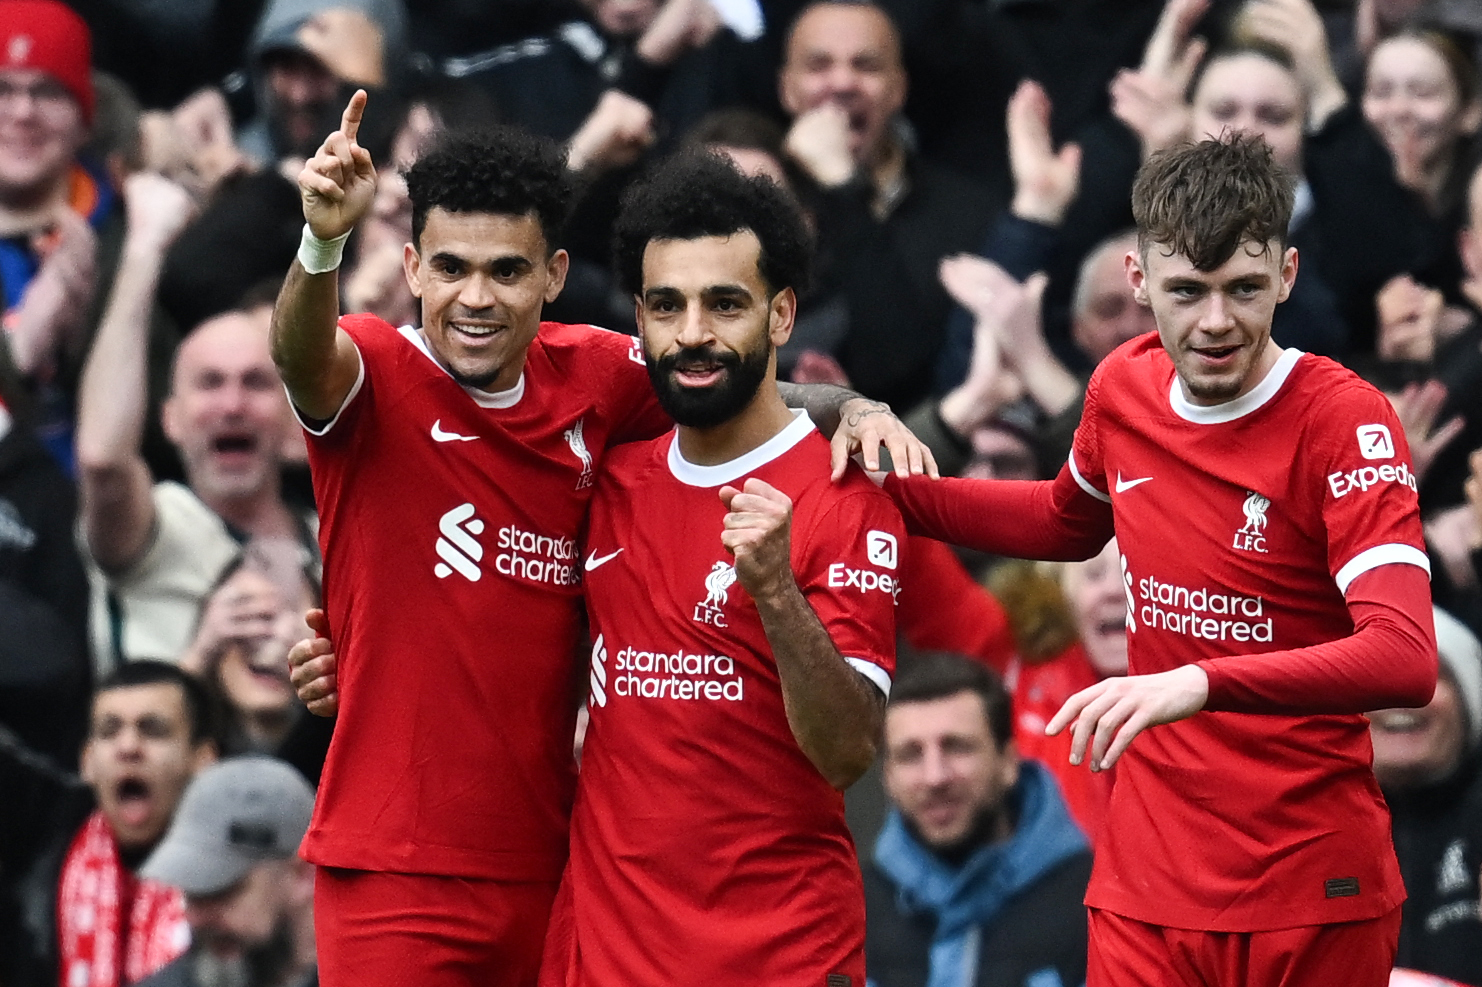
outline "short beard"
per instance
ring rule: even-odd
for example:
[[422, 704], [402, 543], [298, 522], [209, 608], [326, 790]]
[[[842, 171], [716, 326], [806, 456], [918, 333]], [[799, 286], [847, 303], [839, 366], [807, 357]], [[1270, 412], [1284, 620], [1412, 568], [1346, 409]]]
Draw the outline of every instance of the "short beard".
[[901, 818], [907, 830], [916, 841], [936, 857], [954, 867], [961, 866], [978, 850], [992, 842], [993, 834], [998, 831], [1005, 816], [1015, 814], [1007, 796], [996, 805], [984, 805], [979, 808], [964, 835], [949, 843], [935, 844], [928, 841], [910, 817], [902, 813]]
[[295, 956], [295, 945], [291, 921], [287, 915], [281, 914], [269, 939], [264, 943], [244, 948], [242, 955], [226, 959], [214, 955], [207, 946], [211, 934], [197, 934], [197, 940], [192, 947], [192, 963], [198, 987], [275, 987], [282, 982], [292, 968]]
[[[661, 407], [678, 425], [700, 429], [713, 428], [729, 421], [741, 413], [754, 399], [767, 375], [772, 348], [767, 343], [742, 355], [710, 346], [688, 348], [658, 359], [645, 351], [645, 362], [649, 377]], [[716, 364], [725, 371], [719, 383], [704, 388], [689, 388], [675, 383], [671, 377], [679, 368]]]
[[488, 389], [498, 378], [503, 369], [502, 367], [475, 375], [461, 373], [450, 365], [445, 365], [447, 372], [457, 383], [464, 387], [483, 391]]

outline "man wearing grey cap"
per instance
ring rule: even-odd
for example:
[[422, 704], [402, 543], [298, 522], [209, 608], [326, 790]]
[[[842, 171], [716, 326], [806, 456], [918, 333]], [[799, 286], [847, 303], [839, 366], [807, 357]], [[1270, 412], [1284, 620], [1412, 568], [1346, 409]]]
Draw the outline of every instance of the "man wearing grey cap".
[[1392, 814], [1394, 843], [1409, 900], [1404, 903], [1396, 965], [1470, 984], [1482, 984], [1482, 923], [1479, 919], [1478, 874], [1482, 861], [1482, 642], [1445, 610], [1433, 609], [1439, 658], [1439, 677], [1433, 700], [1424, 708], [1382, 710], [1370, 714], [1375, 773]]
[[189, 952], [142, 983], [139, 987], [310, 987], [317, 984], [312, 918], [313, 868], [296, 855], [312, 814], [314, 792], [300, 774], [286, 763], [262, 755], [226, 760], [200, 773], [191, 783], [167, 835], [143, 867], [141, 874], [180, 887], [186, 895], [186, 915], [193, 937]]

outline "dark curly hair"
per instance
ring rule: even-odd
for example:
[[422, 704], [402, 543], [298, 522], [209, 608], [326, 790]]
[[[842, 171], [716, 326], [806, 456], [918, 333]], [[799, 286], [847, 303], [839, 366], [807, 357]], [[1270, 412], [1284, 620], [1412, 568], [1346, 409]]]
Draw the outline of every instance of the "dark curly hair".
[[725, 236], [749, 229], [760, 241], [759, 273], [769, 292], [773, 294], [788, 287], [801, 294], [806, 288], [810, 271], [812, 242], [798, 205], [791, 195], [767, 177], [746, 177], [724, 156], [701, 149], [689, 149], [673, 155], [626, 191], [614, 231], [614, 257], [621, 286], [635, 295], [642, 292], [642, 266], [645, 249], [651, 240], [689, 240], [709, 236]]
[[568, 214], [571, 191], [563, 152], [555, 142], [512, 127], [498, 127], [484, 130], [452, 131], [443, 135], [404, 173], [412, 206], [413, 242], [419, 245], [429, 211], [438, 207], [450, 212], [490, 213], [519, 216], [534, 213], [539, 221], [549, 250], [556, 250]]
[[1224, 139], [1185, 144], [1153, 155], [1139, 170], [1132, 191], [1132, 206], [1139, 233], [1139, 249], [1145, 254], [1150, 245], [1187, 257], [1198, 271], [1213, 271], [1229, 260], [1246, 239], [1262, 245], [1274, 242], [1285, 249], [1294, 202], [1295, 179], [1274, 161], [1270, 147], [1261, 137], [1238, 132]]

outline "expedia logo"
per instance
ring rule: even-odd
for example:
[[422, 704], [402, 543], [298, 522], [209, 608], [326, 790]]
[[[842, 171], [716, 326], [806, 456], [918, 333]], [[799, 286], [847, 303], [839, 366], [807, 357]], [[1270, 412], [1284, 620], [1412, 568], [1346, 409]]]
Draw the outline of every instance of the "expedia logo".
[[441, 561], [434, 566], [434, 574], [441, 579], [446, 578], [456, 571], [471, 582], [477, 582], [482, 574], [477, 563], [482, 559], [484, 549], [474, 536], [483, 533], [484, 521], [473, 518], [476, 508], [470, 503], [464, 503], [443, 515], [438, 523], [441, 535], [434, 546]]

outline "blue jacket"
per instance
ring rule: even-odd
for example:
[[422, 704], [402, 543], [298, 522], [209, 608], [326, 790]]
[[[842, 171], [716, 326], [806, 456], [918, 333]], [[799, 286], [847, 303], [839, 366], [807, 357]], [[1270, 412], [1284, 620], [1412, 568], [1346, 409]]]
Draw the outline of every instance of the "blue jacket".
[[1071, 819], [1051, 773], [1035, 761], [1024, 761], [1012, 797], [1020, 808], [1014, 833], [1007, 840], [981, 847], [959, 867], [947, 864], [919, 843], [907, 829], [898, 811], [893, 809], [875, 846], [873, 864], [866, 872], [867, 962], [874, 987], [970, 987], [981, 984], [1002, 984], [1006, 987], [1074, 987], [1085, 979], [1086, 921], [1082, 900], [1090, 871], [1090, 849], [1085, 837]]

